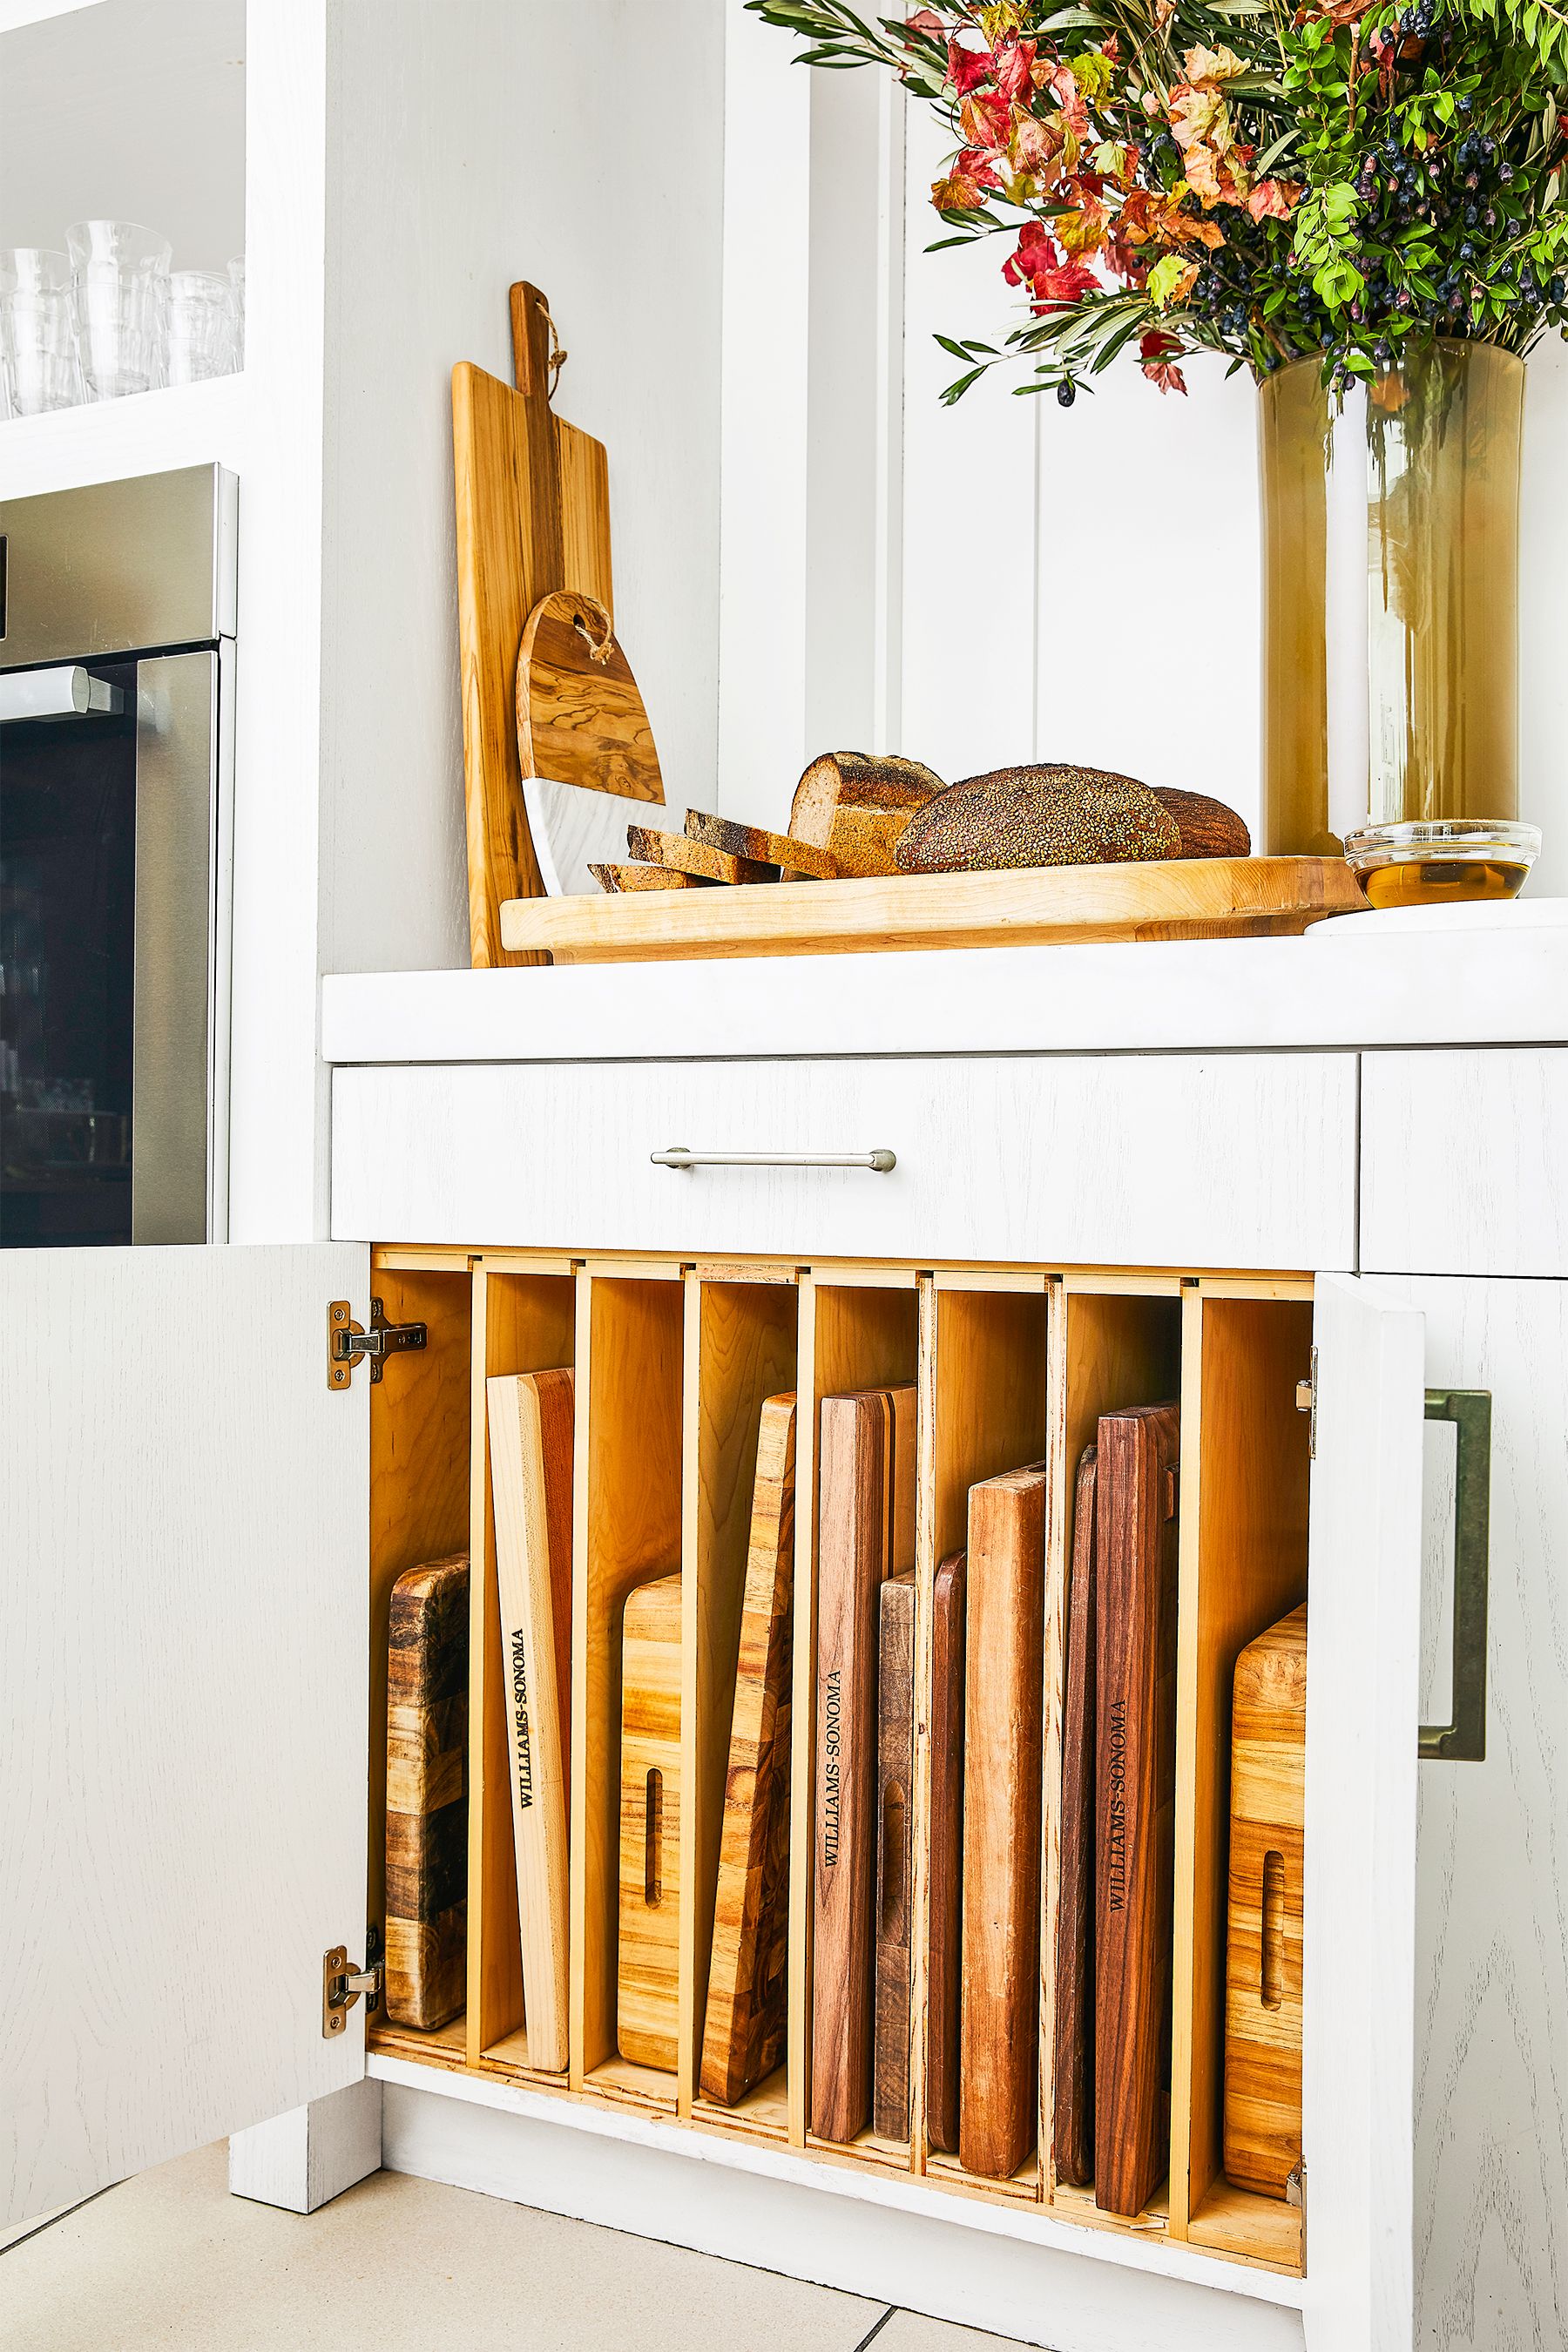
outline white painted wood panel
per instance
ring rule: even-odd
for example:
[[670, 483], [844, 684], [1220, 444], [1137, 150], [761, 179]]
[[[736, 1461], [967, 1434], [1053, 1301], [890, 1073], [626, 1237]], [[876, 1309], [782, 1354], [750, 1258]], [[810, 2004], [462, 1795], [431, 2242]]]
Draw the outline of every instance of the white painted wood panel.
[[[334, 1079], [334, 1231], [348, 1237], [478, 1246], [507, 1243], [603, 1249], [747, 1250], [775, 1254], [1307, 1268], [1353, 1263], [1354, 1057], [1326, 1056], [1142, 1056], [341, 1069]], [[896, 1151], [894, 1171], [724, 1168], [676, 1172], [650, 1166], [650, 1154], [673, 1145], [763, 1151]]]
[[[1420, 1765], [1416, 1927], [1415, 2231], [1417, 2352], [1568, 2345], [1568, 1284], [1430, 1279], [1381, 1285], [1425, 1313], [1426, 1382], [1489, 1389], [1492, 1395], [1488, 1746], [1484, 1763]], [[1453, 1527], [1452, 1433], [1427, 1428], [1421, 1712], [1428, 1721], [1448, 1721]]]
[[1368, 1271], [1528, 1276], [1568, 1276], [1568, 1050], [1499, 1048], [1468, 1051], [1368, 1054], [1363, 1061], [1362, 1151], [1362, 1265]]
[[1310, 1493], [1304, 1944], [1303, 2148], [1307, 2178], [1307, 2352], [1411, 2352], [1412, 2076], [1423, 1375], [1421, 1318], [1379, 1286], [1327, 1275], [1315, 1286], [1317, 1435]]
[[45, 2210], [347, 2084], [363, 2073], [363, 2003], [338, 2041], [321, 2034], [322, 1953], [363, 1936], [365, 1872], [368, 1430], [364, 1374], [346, 1394], [326, 1386], [326, 1307], [335, 1295], [366, 1305], [369, 1265], [363, 1247], [14, 1251], [0, 1258], [0, 1475], [5, 1559], [0, 1640], [0, 2222]]
[[1119, 2238], [1054, 2221], [1036, 2209], [963, 2199], [900, 2175], [826, 2165], [796, 2152], [721, 2137], [530, 2093], [521, 2085], [432, 2071], [396, 2059], [372, 2058], [373, 2072], [384, 2079], [384, 2158], [385, 2166], [837, 2287], [1061, 2352], [1301, 2352], [1300, 2282], [1220, 2262], [1163, 2240]]
[[228, 2182], [231, 2194], [303, 2214], [312, 2212], [382, 2167], [382, 2084], [366, 2076], [335, 2092], [230, 2137]]

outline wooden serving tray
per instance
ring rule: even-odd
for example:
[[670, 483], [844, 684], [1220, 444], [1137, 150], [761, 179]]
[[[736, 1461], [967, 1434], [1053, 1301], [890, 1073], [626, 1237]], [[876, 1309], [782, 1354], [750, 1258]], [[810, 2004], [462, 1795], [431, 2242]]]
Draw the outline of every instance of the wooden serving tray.
[[1366, 902], [1345, 861], [1328, 857], [1194, 860], [643, 892], [624, 896], [511, 899], [501, 908], [501, 939], [508, 951], [546, 951], [556, 964], [1037, 944], [1296, 935], [1328, 915], [1365, 910]]

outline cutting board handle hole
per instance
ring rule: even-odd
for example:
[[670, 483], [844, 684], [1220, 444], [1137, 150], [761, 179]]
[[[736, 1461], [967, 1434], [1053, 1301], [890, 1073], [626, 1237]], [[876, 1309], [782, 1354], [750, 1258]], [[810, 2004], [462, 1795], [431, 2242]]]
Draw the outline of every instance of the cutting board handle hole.
[[1263, 2008], [1273, 2011], [1281, 2007], [1284, 1974], [1285, 1873], [1282, 1853], [1271, 1849], [1264, 1856], [1261, 1912], [1261, 1975], [1260, 1996]]
[[648, 1908], [659, 1907], [662, 1898], [663, 1778], [662, 1771], [656, 1768], [648, 1770], [646, 1783], [645, 1839], [645, 1898]]

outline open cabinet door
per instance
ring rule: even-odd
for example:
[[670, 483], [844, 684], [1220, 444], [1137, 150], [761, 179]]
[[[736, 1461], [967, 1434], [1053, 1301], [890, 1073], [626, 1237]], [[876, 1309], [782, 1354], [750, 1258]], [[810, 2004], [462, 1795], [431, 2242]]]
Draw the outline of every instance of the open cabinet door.
[[369, 1252], [357, 1244], [15, 1252], [0, 1256], [0, 2220], [24, 2219], [347, 2084], [363, 2073], [363, 2001], [332, 2039], [322, 2038], [322, 1957], [336, 1944], [363, 1958], [366, 1871], [368, 1372], [328, 1388], [329, 1302], [347, 1297], [364, 1320]]
[[1310, 1487], [1305, 1855], [1303, 2120], [1306, 2180], [1306, 2337], [1308, 2352], [1409, 2352], [1413, 2340], [1413, 2055], [1424, 1399], [1424, 1318], [1375, 1283], [1321, 1274], [1314, 1287], [1315, 1448]]

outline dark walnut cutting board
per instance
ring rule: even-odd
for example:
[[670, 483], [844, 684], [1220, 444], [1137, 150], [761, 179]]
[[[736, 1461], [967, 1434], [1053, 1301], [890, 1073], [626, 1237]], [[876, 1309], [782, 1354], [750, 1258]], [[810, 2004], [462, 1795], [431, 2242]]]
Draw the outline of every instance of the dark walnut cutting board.
[[385, 1998], [389, 2021], [427, 2032], [447, 2023], [464, 2008], [466, 1995], [468, 1808], [466, 1769], [468, 1718], [468, 1563], [466, 1555], [457, 1555], [405, 1571], [392, 1588], [389, 1618], [385, 1904]]

